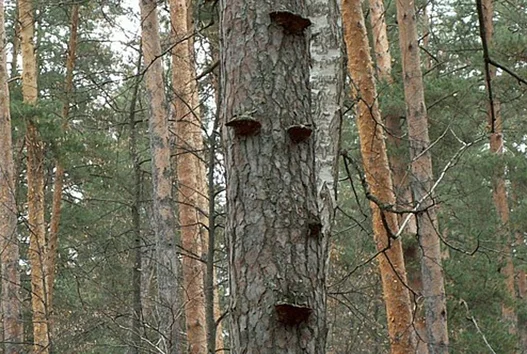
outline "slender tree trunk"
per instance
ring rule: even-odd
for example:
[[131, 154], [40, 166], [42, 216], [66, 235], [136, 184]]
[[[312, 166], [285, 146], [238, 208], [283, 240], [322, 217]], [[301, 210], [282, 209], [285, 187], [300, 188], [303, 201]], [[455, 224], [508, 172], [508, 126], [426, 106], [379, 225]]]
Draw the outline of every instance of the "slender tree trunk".
[[[509, 208], [505, 180], [505, 167], [500, 163], [495, 166], [492, 180], [493, 190], [493, 198], [495, 207], [501, 222], [502, 232], [501, 234], [502, 252], [504, 256], [501, 261], [505, 264], [500, 270], [505, 279], [506, 289], [510, 297], [514, 299], [516, 295], [515, 288], [515, 275], [513, 262], [511, 245], [512, 239], [509, 221]], [[503, 155], [503, 146], [504, 142], [503, 133], [503, 123], [500, 110], [500, 102], [495, 96], [492, 102], [489, 102], [488, 113], [488, 125], [490, 129], [490, 152], [498, 156]], [[492, 38], [494, 33], [493, 18], [493, 0], [481, 0], [483, 13], [483, 23], [487, 45], [491, 46]], [[509, 331], [512, 335], [517, 333], [517, 316], [514, 308], [504, 303], [502, 306], [502, 316], [509, 327]], [[496, 75], [496, 68], [493, 66], [489, 66], [490, 80], [494, 79]]]
[[411, 186], [414, 202], [421, 202], [416, 218], [419, 243], [422, 252], [421, 265], [423, 292], [428, 339], [429, 354], [448, 353], [448, 337], [446, 300], [443, 273], [441, 263], [440, 242], [436, 212], [432, 195], [429, 195], [433, 182], [432, 162], [430, 150], [430, 141], [428, 131], [428, 123], [420, 61], [419, 48], [417, 41], [417, 32], [415, 8], [413, 0], [401, 0], [396, 3], [399, 28], [400, 48], [402, 57], [403, 77], [411, 161]]
[[137, 66], [137, 78], [133, 88], [129, 114], [130, 141], [129, 146], [130, 155], [133, 167], [133, 179], [134, 177], [133, 190], [134, 199], [131, 209], [131, 214], [133, 229], [133, 247], [131, 253], [131, 258], [133, 263], [132, 276], [132, 307], [133, 309], [131, 325], [131, 345], [128, 352], [130, 354], [141, 354], [142, 322], [141, 276], [142, 257], [141, 228], [141, 218], [140, 214], [141, 202], [141, 190], [142, 180], [141, 175], [140, 156], [137, 150], [138, 145], [137, 141], [136, 116], [136, 109], [139, 90], [141, 82], [141, 68], [142, 56], [139, 55]]
[[318, 207], [322, 225], [322, 231], [328, 238], [331, 234], [336, 206], [336, 182], [338, 167], [338, 153], [340, 145], [341, 111], [342, 88], [344, 83], [344, 63], [342, 59], [342, 42], [340, 14], [337, 0], [307, 0], [308, 11], [310, 18], [313, 23], [310, 28], [311, 34], [310, 46], [311, 62], [311, 69], [310, 74], [312, 113], [317, 128], [315, 143], [315, 162], [317, 174], [317, 189]]
[[[416, 354], [428, 354], [426, 334], [426, 326], [421, 298], [422, 290], [422, 279], [420, 265], [420, 257], [419, 246], [417, 242], [417, 228], [415, 216], [411, 215], [409, 220], [405, 228], [402, 233], [403, 250], [409, 285], [413, 292], [411, 298], [414, 304], [414, 321], [413, 326], [417, 335], [417, 347]], [[412, 198], [409, 186], [409, 175], [407, 167], [407, 162], [403, 159], [401, 150], [403, 146], [402, 141], [403, 132], [401, 128], [401, 118], [395, 115], [391, 114], [386, 116], [385, 122], [387, 134], [387, 142], [392, 152], [389, 156], [397, 205], [402, 209], [412, 209]], [[400, 224], [408, 217], [408, 214], [400, 214], [398, 219]]]
[[[51, 345], [53, 342], [53, 297], [58, 241], [58, 235], [60, 223], [62, 202], [62, 193], [64, 182], [64, 168], [59, 157], [55, 162], [55, 175], [53, 189], [52, 212], [49, 231], [45, 270], [46, 297], [46, 304], [49, 320], [48, 327]], [[70, 36], [66, 64], [66, 74], [64, 88], [64, 100], [62, 114], [63, 121], [62, 126], [63, 131], [67, 129], [70, 106], [70, 96], [72, 91], [73, 81], [73, 72], [76, 55], [77, 35], [79, 16], [79, 5], [76, 4], [72, 6], [70, 29]]]
[[[385, 140], [382, 127], [382, 119], [378, 106], [376, 89], [373, 68], [365, 25], [360, 0], [342, 0], [342, 13], [344, 21], [345, 39], [348, 51], [348, 66], [354, 88], [355, 98], [358, 102], [357, 107], [357, 121], [363, 162], [366, 180], [370, 189], [370, 193], [385, 205], [395, 205], [395, 199], [386, 150]], [[391, 239], [398, 232], [398, 223], [396, 214], [381, 210], [378, 204], [370, 202], [373, 218], [373, 231], [378, 250], [382, 252], [378, 259], [382, 282], [388, 322], [388, 330], [390, 338], [391, 353], [414, 353], [416, 349], [416, 339], [412, 330], [413, 322], [412, 308], [409, 295], [401, 239]]]
[[[46, 286], [46, 256], [47, 252], [44, 191], [45, 185], [44, 162], [44, 143], [41, 139], [37, 127], [38, 117], [28, 117], [26, 138], [27, 152], [28, 213], [28, 222], [30, 230], [30, 244], [28, 254], [31, 267], [31, 278], [33, 321], [33, 353], [45, 354], [49, 353], [50, 341], [49, 337]], [[22, 91], [24, 103], [35, 106], [38, 97], [36, 60], [34, 48], [34, 24], [33, 5], [31, 0], [19, 0], [19, 17], [21, 29], [21, 43], [23, 67], [22, 74]]]
[[[13, 156], [12, 136], [10, 110], [10, 104], [5, 46], [0, 49], [0, 152], [0, 199], [0, 258], [2, 281], [1, 295], [3, 354], [17, 354], [22, 353], [23, 332], [21, 318], [20, 277], [18, 266], [19, 258], [19, 249], [17, 233], [17, 209], [15, 195], [15, 172]], [[0, 43], [4, 44], [6, 40], [4, 14], [4, 1], [0, 0]]]
[[[208, 148], [208, 208], [208, 240], [206, 250], [206, 273], [205, 281], [207, 344], [207, 349], [209, 354], [213, 354], [218, 350], [224, 350], [223, 335], [221, 321], [217, 322], [217, 319], [220, 320], [221, 312], [218, 295], [218, 288], [215, 281], [216, 270], [214, 266], [215, 258], [216, 222], [216, 195], [217, 193], [214, 175], [215, 175], [216, 158], [220, 105], [220, 98], [219, 75], [218, 70], [213, 70], [212, 84], [214, 88], [215, 101], [216, 105], [216, 113], [212, 132], [209, 137]], [[211, 50], [213, 62], [219, 61], [219, 53], [217, 41], [211, 44]]]
[[174, 354], [178, 352], [179, 318], [179, 310], [177, 298], [178, 292], [177, 282], [178, 272], [175, 233], [175, 220], [172, 202], [172, 174], [170, 160], [170, 150], [168, 128], [168, 116], [163, 81], [162, 63], [160, 59], [161, 49], [159, 34], [159, 25], [157, 15], [156, 0], [140, 0], [142, 32], [142, 45], [145, 67], [148, 68], [145, 75], [147, 92], [150, 100], [150, 114], [149, 125], [151, 145], [152, 163], [154, 229], [156, 236], [157, 270], [157, 277], [160, 325], [160, 332], [164, 346], [163, 350], [168, 354]]
[[[20, 49], [20, 23], [19, 21], [15, 21], [13, 41], [12, 43], [13, 47], [12, 51], [11, 74], [10, 73], [11, 78], [13, 78], [17, 76], [18, 72], [18, 57]], [[18, 0], [16, 0], [15, 11], [17, 14], [18, 12]]]
[[232, 324], [230, 333], [232, 353], [278, 354], [283, 353], [323, 353], [325, 349], [325, 286], [327, 254], [327, 238], [321, 231], [322, 225], [317, 211], [316, 176], [314, 164], [313, 122], [310, 103], [309, 76], [310, 59], [306, 27], [311, 23], [306, 17], [306, 5], [303, 1], [249, 0], [234, 0], [221, 3], [222, 53], [222, 115], [226, 139], [227, 197], [228, 216], [226, 233], [229, 237], [230, 313]]
[[373, 47], [376, 59], [377, 71], [379, 79], [388, 83], [392, 83], [393, 81], [391, 74], [391, 57], [389, 49], [389, 43], [388, 41], [385, 11], [383, 0], [369, 0], [370, 16], [370, 20], [373, 31]]
[[[338, 173], [338, 162], [342, 116], [341, 108], [342, 90], [344, 83], [344, 65], [342, 45], [342, 26], [338, 0], [307, 0], [308, 12], [313, 23], [310, 27], [311, 36], [310, 41], [311, 67], [310, 75], [311, 93], [311, 110], [314, 122], [317, 127], [315, 139], [315, 162], [317, 193], [317, 204], [322, 226], [322, 232], [330, 241], [337, 204], [336, 197], [336, 184]], [[329, 253], [335, 254], [334, 250], [335, 244], [331, 244]], [[323, 251], [328, 254], [328, 249]]]
[[197, 84], [195, 78], [193, 40], [181, 40], [188, 37], [192, 30], [190, 18], [192, 14], [191, 3], [184, 0], [171, 0], [170, 7], [173, 38], [177, 42], [172, 51], [172, 81], [175, 97], [174, 103], [175, 109], [177, 159], [178, 205], [181, 234], [181, 243], [185, 253], [183, 257], [182, 269], [183, 277], [183, 287], [189, 354], [204, 354], [207, 350], [205, 310], [204, 281], [205, 267], [202, 262], [203, 251], [206, 250], [208, 240], [205, 233], [206, 213], [208, 203], [204, 196], [206, 189], [205, 167], [202, 159], [203, 143], [201, 118], [199, 114]]

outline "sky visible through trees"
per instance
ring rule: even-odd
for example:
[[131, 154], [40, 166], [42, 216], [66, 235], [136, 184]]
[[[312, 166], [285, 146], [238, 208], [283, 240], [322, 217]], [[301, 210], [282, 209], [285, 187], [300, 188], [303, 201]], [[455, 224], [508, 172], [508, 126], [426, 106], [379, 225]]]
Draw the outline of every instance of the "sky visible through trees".
[[0, 67], [0, 146], [4, 147], [0, 161], [0, 353], [159, 354], [266, 353], [366, 354], [375, 353], [498, 353], [527, 354], [527, 0], [420, 1], [344, 0], [96, 0], [67, 2], [56, 0], [1, 0], [4, 30]]

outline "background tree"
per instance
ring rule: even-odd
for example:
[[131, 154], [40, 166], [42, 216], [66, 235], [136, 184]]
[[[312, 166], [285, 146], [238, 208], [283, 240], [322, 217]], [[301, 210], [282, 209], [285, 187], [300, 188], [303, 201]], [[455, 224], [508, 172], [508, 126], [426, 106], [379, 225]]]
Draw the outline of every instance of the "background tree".
[[156, 0], [141, 0], [142, 48], [146, 71], [146, 87], [150, 100], [150, 111], [149, 128], [151, 141], [153, 189], [153, 214], [156, 239], [156, 262], [160, 325], [160, 331], [162, 339], [162, 350], [171, 354], [178, 352], [179, 327], [178, 322], [179, 315], [178, 288], [177, 280], [178, 274], [178, 263], [176, 250], [174, 210], [172, 204], [172, 172], [170, 160], [170, 153], [167, 104], [163, 85], [158, 84], [163, 82], [163, 70], [160, 58], [161, 50]]
[[1, 269], [0, 273], [2, 277], [1, 286], [2, 332], [3, 349], [5, 354], [17, 354], [22, 352], [23, 330], [21, 319], [20, 278], [18, 263], [19, 259], [19, 250], [17, 230], [17, 221], [18, 213], [15, 196], [15, 170], [13, 158], [12, 129], [11, 125], [10, 104], [5, 46], [6, 40], [4, 14], [4, 2], [0, 0], [0, 42], [2, 46], [0, 54], [0, 150], [4, 153], [0, 154], [0, 257]]

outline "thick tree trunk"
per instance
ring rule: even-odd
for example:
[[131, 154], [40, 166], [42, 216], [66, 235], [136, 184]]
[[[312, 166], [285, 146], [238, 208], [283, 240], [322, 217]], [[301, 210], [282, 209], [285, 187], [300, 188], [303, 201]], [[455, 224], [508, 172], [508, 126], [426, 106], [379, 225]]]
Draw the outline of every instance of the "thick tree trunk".
[[[493, 190], [493, 198], [495, 207], [501, 222], [501, 236], [502, 252], [505, 256], [501, 260], [505, 265], [500, 269], [505, 279], [506, 289], [510, 297], [514, 299], [516, 295], [515, 290], [515, 275], [511, 249], [512, 237], [509, 222], [509, 208], [505, 180], [505, 168], [501, 163], [495, 166], [492, 180]], [[503, 133], [503, 124], [500, 109], [500, 101], [494, 96], [493, 102], [489, 102], [488, 113], [488, 125], [490, 129], [490, 152], [498, 156], [503, 155], [503, 146], [504, 142]], [[482, 5], [485, 36], [490, 47], [494, 31], [493, 20], [493, 0], [482, 0]], [[513, 334], [517, 333], [517, 316], [514, 308], [504, 303], [502, 306], [502, 316], [509, 327], [509, 332]], [[494, 79], [496, 75], [496, 68], [493, 66], [489, 66], [490, 80]]]
[[[0, 52], [0, 152], [0, 199], [0, 259], [2, 280], [1, 287], [2, 334], [4, 354], [15, 354], [22, 353], [23, 332], [21, 318], [20, 277], [18, 266], [19, 258], [19, 248], [17, 234], [17, 209], [15, 195], [15, 173], [13, 155], [10, 109], [10, 102], [8, 86], [8, 78], [5, 47], [1, 47]], [[4, 15], [4, 1], [0, 0], [0, 43], [6, 43]]]
[[[385, 139], [383, 132], [381, 115], [378, 106], [376, 89], [373, 68], [365, 25], [360, 0], [343, 0], [342, 5], [345, 33], [345, 40], [348, 52], [348, 66], [357, 103], [357, 124], [359, 132], [362, 158], [366, 180], [370, 189], [370, 193], [385, 205], [395, 205], [395, 199], [386, 150]], [[381, 209], [379, 205], [370, 202], [373, 218], [373, 230], [377, 249], [382, 252], [378, 258], [388, 321], [388, 330], [390, 338], [391, 353], [413, 353], [416, 349], [416, 339], [412, 330], [413, 322], [412, 308], [409, 294], [401, 240], [392, 238], [398, 231], [397, 215]]]
[[181, 40], [188, 37], [192, 30], [190, 19], [192, 12], [191, 3], [184, 0], [171, 0], [170, 7], [173, 40], [177, 43], [172, 50], [172, 67], [176, 130], [178, 197], [178, 206], [181, 235], [181, 242], [184, 252], [182, 266], [186, 327], [189, 350], [190, 354], [204, 354], [207, 350], [205, 310], [204, 277], [206, 269], [202, 262], [203, 250], [207, 248], [208, 239], [206, 235], [206, 214], [208, 203], [205, 197], [206, 187], [205, 168], [202, 155], [203, 149], [202, 124], [198, 106], [199, 102], [195, 74], [193, 48], [193, 39]]
[[424, 98], [424, 91], [417, 35], [415, 7], [413, 0], [401, 0], [396, 3], [399, 28], [400, 48], [402, 57], [403, 77], [406, 106], [411, 163], [411, 187], [414, 201], [421, 203], [416, 217], [419, 245], [422, 251], [421, 266], [426, 321], [428, 336], [428, 348], [430, 354], [443, 353], [448, 353], [448, 340], [446, 299], [444, 285], [436, 211], [434, 207], [433, 195], [429, 195], [433, 182], [433, 177], [427, 114]]
[[[45, 186], [44, 163], [44, 144], [40, 137], [37, 126], [38, 117], [28, 117], [26, 140], [27, 148], [28, 220], [30, 236], [30, 243], [28, 254], [31, 267], [31, 278], [33, 321], [33, 353], [45, 354], [49, 353], [50, 339], [49, 339], [46, 278], [46, 257], [47, 251], [46, 234], [44, 190]], [[22, 91], [24, 103], [35, 106], [38, 97], [36, 60], [34, 48], [34, 24], [33, 5], [31, 0], [19, 0], [19, 17], [21, 29], [21, 43], [23, 67], [22, 74]]]
[[150, 100], [150, 114], [149, 125], [152, 159], [153, 201], [154, 227], [156, 238], [158, 299], [160, 326], [164, 353], [175, 354], [178, 350], [179, 321], [178, 292], [177, 280], [178, 276], [178, 259], [176, 250], [175, 229], [175, 220], [172, 202], [172, 173], [170, 161], [170, 150], [168, 128], [168, 116], [163, 81], [162, 63], [160, 59], [161, 49], [159, 34], [159, 25], [157, 15], [156, 0], [140, 0], [142, 32], [142, 45], [145, 67], [148, 68], [145, 75], [147, 92]]
[[224, 124], [226, 151], [228, 219], [230, 287], [231, 352], [271, 354], [290, 353], [323, 353], [325, 349], [325, 281], [327, 239], [321, 231], [322, 226], [317, 209], [314, 163], [313, 122], [310, 103], [309, 77], [310, 57], [308, 49], [306, 7], [304, 1], [248, 0], [234, 0], [221, 3], [223, 84], [222, 117]]

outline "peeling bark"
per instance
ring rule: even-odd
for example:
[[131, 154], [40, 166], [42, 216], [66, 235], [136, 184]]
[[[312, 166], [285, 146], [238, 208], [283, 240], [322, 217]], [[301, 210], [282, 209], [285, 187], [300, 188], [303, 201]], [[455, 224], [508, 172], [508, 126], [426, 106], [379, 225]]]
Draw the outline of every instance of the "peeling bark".
[[[222, 97], [221, 116], [224, 123], [236, 117], [248, 117], [259, 122], [262, 129], [254, 136], [240, 136], [230, 127], [224, 126], [226, 155], [228, 216], [226, 233], [229, 238], [231, 349], [232, 353], [323, 353], [325, 349], [325, 286], [327, 254], [327, 237], [320, 231], [320, 222], [316, 202], [316, 181], [313, 137], [298, 143], [291, 140], [286, 130], [293, 125], [314, 126], [310, 102], [309, 73], [310, 60], [307, 30], [300, 30], [306, 23], [307, 10], [304, 1], [248, 0], [230, 0], [221, 3], [222, 53]], [[280, 19], [270, 13], [282, 12]]]
[[173, 40], [176, 44], [172, 50], [172, 83], [175, 96], [174, 103], [177, 156], [178, 205], [182, 247], [185, 251], [182, 264], [184, 302], [185, 306], [186, 328], [189, 354], [204, 354], [207, 350], [205, 308], [204, 279], [204, 273], [206, 269], [202, 262], [203, 253], [208, 246], [205, 229], [207, 225], [206, 214], [207, 209], [205, 168], [202, 155], [203, 151], [202, 125], [199, 109], [198, 89], [195, 77], [193, 40], [189, 34], [193, 30], [191, 21], [192, 13], [191, 1], [182, 0], [171, 0], [170, 7]]
[[147, 92], [150, 100], [150, 113], [149, 126], [152, 160], [153, 200], [154, 229], [156, 237], [156, 248], [158, 299], [158, 309], [160, 320], [160, 332], [162, 339], [162, 346], [165, 353], [170, 354], [176, 354], [178, 350], [179, 321], [178, 292], [177, 280], [178, 276], [178, 258], [176, 250], [174, 210], [172, 204], [172, 173], [170, 161], [170, 149], [168, 129], [168, 116], [163, 81], [163, 70], [160, 58], [161, 52], [159, 33], [159, 25], [157, 15], [156, 0], [140, 0], [142, 32], [142, 45], [145, 67], [148, 68], [145, 75]]
[[[360, 0], [342, 0], [342, 15], [344, 20], [345, 40], [348, 52], [348, 66], [352, 81], [354, 97], [357, 102], [357, 124], [359, 132], [361, 151], [365, 176], [371, 194], [384, 204], [389, 205], [395, 205], [395, 199], [387, 155], [381, 115], [378, 104], [373, 68]], [[370, 202], [373, 218], [373, 227], [374, 237], [378, 250], [382, 252], [378, 258], [388, 322], [388, 329], [391, 353], [413, 353], [416, 349], [416, 340], [413, 329], [413, 318], [401, 240], [390, 238], [398, 232], [398, 224], [397, 215], [380, 209], [377, 204]]]

